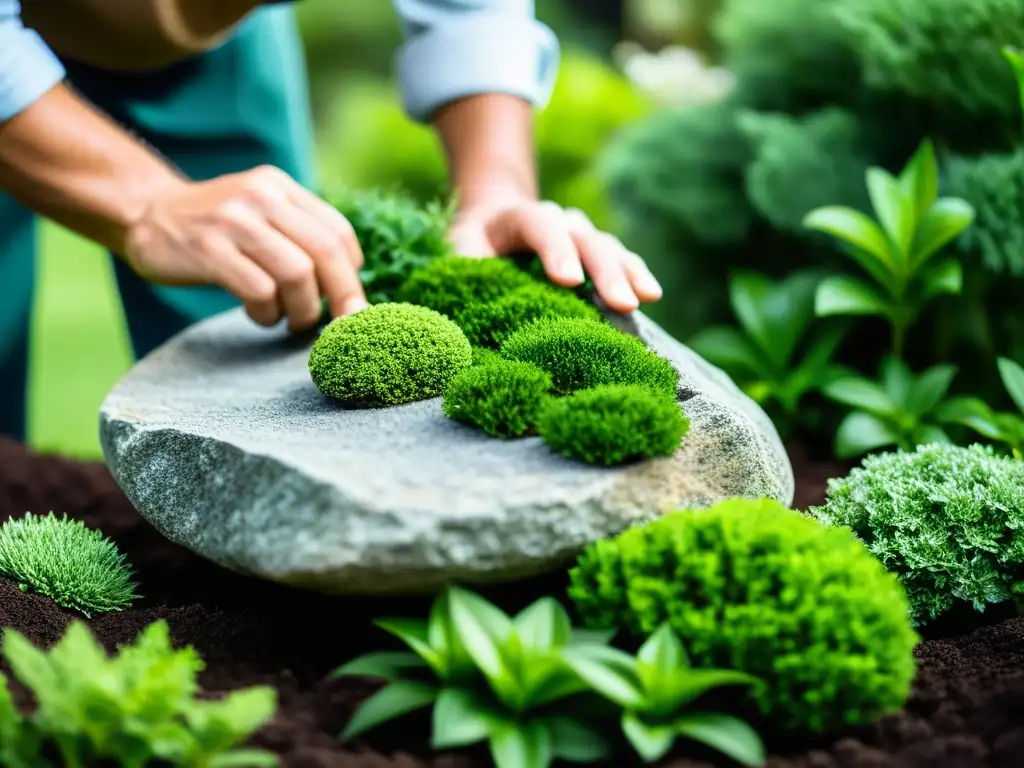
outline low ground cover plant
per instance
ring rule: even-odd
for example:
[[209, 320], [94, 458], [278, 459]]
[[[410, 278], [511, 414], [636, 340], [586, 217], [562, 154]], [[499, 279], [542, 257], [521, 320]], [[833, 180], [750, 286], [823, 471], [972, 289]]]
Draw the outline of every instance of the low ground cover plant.
[[152, 623], [133, 644], [122, 647], [114, 658], [108, 657], [82, 622], [72, 622], [62, 639], [48, 651], [39, 650], [10, 627], [3, 634], [3, 655], [17, 679], [31, 691], [37, 705], [34, 713], [26, 718], [15, 707], [4, 677], [0, 674], [0, 763], [11, 768], [82, 768], [108, 760], [127, 768], [145, 768], [158, 761], [181, 768], [212, 768], [277, 766], [275, 755], [237, 747], [274, 714], [277, 693], [271, 687], [258, 687], [237, 691], [218, 701], [201, 700], [197, 677], [204, 664], [192, 647], [173, 650], [165, 621]]
[[98, 531], [87, 528], [81, 521], [57, 516], [52, 513], [42, 516], [29, 513], [20, 518], [11, 518], [0, 526], [0, 574], [17, 583], [22, 590], [32, 591], [48, 597], [62, 607], [76, 610], [85, 615], [128, 608], [138, 596], [130, 567], [115, 545]]
[[456, 375], [446, 388], [442, 405], [445, 415], [455, 420], [476, 426], [488, 435], [502, 438], [521, 437], [535, 430], [539, 413], [548, 396], [553, 380], [545, 371], [528, 363], [505, 360], [496, 355], [496, 359], [470, 367]]
[[428, 307], [453, 319], [457, 318], [458, 313], [471, 305], [496, 300], [521, 287], [536, 284], [531, 276], [519, 268], [512, 260], [504, 258], [469, 258], [458, 256], [449, 256], [431, 260], [425, 265], [413, 271], [397, 292], [395, 299], [399, 301]]
[[729, 668], [757, 677], [764, 684], [751, 689], [754, 702], [777, 728], [827, 732], [868, 723], [904, 705], [915, 671], [913, 651], [918, 639], [910, 624], [907, 596], [898, 580], [847, 529], [827, 527], [772, 500], [729, 499], [706, 509], [681, 510], [589, 546], [572, 570], [570, 596], [586, 627], [623, 629], [647, 637], [667, 621], [676, 632], [697, 668]]
[[811, 514], [826, 525], [850, 528], [885, 566], [898, 575], [906, 590], [914, 623], [922, 625], [949, 611], [956, 603], [968, 603], [981, 612], [988, 605], [1024, 597], [1024, 462], [996, 454], [991, 447], [976, 445], [965, 447], [937, 444], [917, 447], [915, 451], [896, 451], [869, 456], [845, 478], [830, 480], [825, 505], [811, 509]]

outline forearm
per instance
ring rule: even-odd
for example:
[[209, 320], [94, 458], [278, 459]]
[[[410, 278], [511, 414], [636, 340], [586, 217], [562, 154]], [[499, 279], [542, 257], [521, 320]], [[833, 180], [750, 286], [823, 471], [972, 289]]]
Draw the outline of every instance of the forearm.
[[183, 178], [165, 161], [63, 85], [57, 85], [31, 105], [0, 125], [0, 187], [28, 207], [117, 252], [122, 252], [126, 233], [158, 193], [185, 182]]

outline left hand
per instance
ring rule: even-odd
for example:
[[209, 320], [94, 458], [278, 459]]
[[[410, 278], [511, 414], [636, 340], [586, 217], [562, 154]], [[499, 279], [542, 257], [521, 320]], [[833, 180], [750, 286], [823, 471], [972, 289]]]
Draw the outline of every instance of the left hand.
[[662, 297], [662, 289], [640, 256], [630, 251], [613, 235], [598, 230], [582, 211], [562, 208], [554, 202], [521, 201], [473, 204], [460, 211], [449, 232], [449, 238], [460, 255], [472, 257], [489, 257], [529, 249], [537, 253], [550, 279], [557, 284], [569, 287], [577, 286], [584, 282], [586, 272], [593, 281], [598, 293], [611, 309], [620, 313], [631, 313], [642, 303], [656, 301]]

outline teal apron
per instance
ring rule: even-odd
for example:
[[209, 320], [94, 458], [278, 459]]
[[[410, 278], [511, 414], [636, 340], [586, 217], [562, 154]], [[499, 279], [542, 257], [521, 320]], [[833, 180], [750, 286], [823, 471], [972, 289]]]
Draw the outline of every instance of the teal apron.
[[[209, 53], [156, 73], [107, 73], [73, 62], [65, 62], [70, 82], [83, 95], [195, 179], [205, 179], [266, 164], [277, 165], [308, 186], [313, 186], [313, 140], [304, 57], [291, 6], [274, 4], [258, 10], [243, 23], [229, 41]], [[28, 336], [33, 291], [36, 241], [34, 215], [0, 192], [0, 433], [24, 439]], [[115, 257], [114, 268], [134, 351], [139, 358], [191, 323], [237, 305], [232, 296], [217, 288], [171, 288], [147, 284]]]

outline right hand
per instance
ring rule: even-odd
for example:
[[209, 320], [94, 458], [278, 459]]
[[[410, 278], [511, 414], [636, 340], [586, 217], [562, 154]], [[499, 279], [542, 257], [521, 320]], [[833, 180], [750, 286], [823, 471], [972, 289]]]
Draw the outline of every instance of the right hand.
[[364, 258], [352, 226], [338, 211], [277, 168], [266, 166], [201, 182], [184, 181], [161, 192], [127, 231], [124, 258], [141, 277], [166, 285], [220, 285], [239, 299], [254, 322], [270, 327], [287, 317], [289, 330], [298, 331], [316, 327], [322, 316], [321, 296], [326, 297], [332, 317], [348, 315], [368, 306], [358, 273]]

